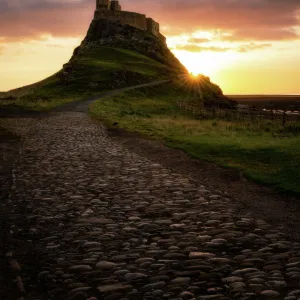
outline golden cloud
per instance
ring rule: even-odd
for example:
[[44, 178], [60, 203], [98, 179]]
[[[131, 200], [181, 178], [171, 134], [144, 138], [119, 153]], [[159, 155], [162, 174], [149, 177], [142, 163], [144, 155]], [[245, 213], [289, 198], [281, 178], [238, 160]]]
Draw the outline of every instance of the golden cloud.
[[[259, 40], [272, 41], [288, 39], [292, 40], [300, 38], [295, 28], [300, 25], [299, 13], [300, 9], [300, 0], [250, 0], [236, 1], [214, 0], [187, 0], [183, 1], [165, 0], [146, 0], [142, 1], [136, 0], [121, 0], [124, 9], [145, 13], [159, 21], [167, 34], [171, 35], [202, 30], [219, 30], [231, 33], [231, 40]], [[92, 18], [95, 5], [95, 0], [25, 0], [21, 1], [3, 0], [0, 3], [0, 37], [4, 37], [8, 40], [30, 39], [46, 33], [56, 36], [83, 36]]]

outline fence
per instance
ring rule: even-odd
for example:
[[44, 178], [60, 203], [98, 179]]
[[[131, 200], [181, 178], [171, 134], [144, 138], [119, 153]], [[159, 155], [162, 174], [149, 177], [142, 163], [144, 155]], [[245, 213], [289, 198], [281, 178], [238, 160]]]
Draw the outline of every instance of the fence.
[[177, 106], [182, 110], [192, 114], [199, 119], [206, 119], [213, 118], [226, 120], [230, 121], [235, 120], [244, 120], [257, 121], [261, 120], [278, 121], [280, 120], [283, 126], [288, 122], [300, 121], [300, 111], [296, 112], [293, 112], [285, 110], [277, 110], [251, 109], [227, 109], [216, 107], [206, 107], [204, 103], [199, 101], [187, 100], [189, 101], [178, 101]]

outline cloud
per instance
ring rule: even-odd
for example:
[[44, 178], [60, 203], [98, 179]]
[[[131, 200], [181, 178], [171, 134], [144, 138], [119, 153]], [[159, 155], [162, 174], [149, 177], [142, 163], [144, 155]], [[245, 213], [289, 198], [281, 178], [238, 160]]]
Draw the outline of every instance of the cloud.
[[245, 29], [241, 29], [235, 30], [233, 34], [229, 36], [224, 36], [224, 35], [219, 38], [222, 40], [229, 41], [234, 42], [232, 41], [254, 40], [268, 41], [281, 40], [281, 41], [288, 40], [293, 40], [300, 39], [300, 35], [297, 33], [295, 29], [291, 28], [262, 28], [255, 30], [251, 28], [243, 28]]
[[[174, 0], [120, 0], [124, 9], [145, 13], [159, 21], [167, 34], [191, 33], [200, 30], [218, 30], [229, 33], [232, 40], [256, 41], [291, 40], [300, 38], [295, 28], [300, 25], [300, 0]], [[46, 33], [56, 36], [83, 36], [92, 18], [96, 0], [0, 0], [0, 35], [8, 40], [30, 39]]]
[[189, 39], [188, 42], [191, 43], [200, 44], [210, 42], [210, 40], [205, 38], [197, 38], [193, 37]]
[[42, 35], [49, 34], [55, 36], [82, 36], [86, 31], [90, 21], [92, 20], [93, 16], [94, 1], [86, 0], [71, 0], [67, 1], [59, 0], [42, 0], [38, 1], [34, 0], [26, 0], [22, 1], [10, 0], [6, 2], [6, 5], [0, 2], [0, 36], [5, 37], [6, 40], [11, 41], [29, 39], [35, 39]]
[[178, 45], [176, 46], [176, 50], [184, 50], [190, 52], [200, 52], [204, 51], [219, 52], [225, 52], [233, 49], [231, 48], [224, 48], [220, 47], [208, 46], [209, 47], [203, 46], [204, 47], [194, 44], [188, 44], [184, 45]]
[[242, 47], [239, 47], [238, 51], [242, 53], [251, 51], [255, 50], [259, 50], [267, 48], [272, 47], [272, 44], [257, 44], [251, 43], [251, 44], [240, 46]]
[[212, 30], [219, 29], [226, 32], [230, 32], [235, 40], [291, 40], [300, 38], [299, 34], [295, 31], [295, 27], [300, 25], [300, 0], [189, 0], [183, 1], [173, 0], [175, 1], [165, 0], [162, 5], [164, 11], [163, 16], [163, 21], [174, 26], [182, 27], [186, 30], [193, 31], [198, 30]]
[[194, 44], [188, 43], [190, 44], [182, 45], [177, 45], [175, 49], [178, 50], [184, 50], [190, 52], [201, 52], [205, 51], [214, 52], [218, 52], [237, 51], [243, 53], [252, 51], [264, 49], [272, 46], [272, 44], [254, 44], [256, 43], [245, 44], [238, 47], [226, 47], [206, 46], [199, 46], [198, 44]]

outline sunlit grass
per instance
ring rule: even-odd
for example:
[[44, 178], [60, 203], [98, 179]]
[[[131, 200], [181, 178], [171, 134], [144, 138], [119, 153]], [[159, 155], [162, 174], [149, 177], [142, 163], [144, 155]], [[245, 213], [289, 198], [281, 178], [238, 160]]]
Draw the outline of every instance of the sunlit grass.
[[[248, 177], [255, 181], [271, 185], [281, 190], [300, 194], [300, 153], [299, 149], [300, 141], [299, 131], [292, 131], [287, 127], [283, 128], [280, 121], [256, 120], [234, 120], [208, 119], [200, 120], [194, 115], [180, 110], [177, 105], [178, 100], [188, 96], [179, 93], [172, 87], [161, 86], [130, 91], [124, 94], [99, 100], [91, 106], [91, 112], [110, 124], [117, 122], [121, 128], [131, 131], [136, 131], [159, 139], [163, 139], [167, 145], [180, 149], [197, 158], [216, 163], [223, 166], [242, 170]], [[295, 122], [294, 128], [300, 128], [300, 124]]]

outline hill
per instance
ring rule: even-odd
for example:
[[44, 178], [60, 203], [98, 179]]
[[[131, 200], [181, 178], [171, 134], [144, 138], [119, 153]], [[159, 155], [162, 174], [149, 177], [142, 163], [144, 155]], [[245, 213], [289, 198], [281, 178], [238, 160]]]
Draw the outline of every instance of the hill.
[[[76, 48], [69, 62], [65, 64], [60, 71], [43, 81], [2, 94], [1, 99], [2, 110], [19, 107], [25, 107], [31, 109], [48, 109], [67, 102], [79, 100], [105, 91], [165, 79], [175, 79], [190, 76], [185, 68], [161, 40], [149, 33], [130, 26], [117, 21], [102, 19], [93, 19], [85, 38], [80, 46]], [[210, 82], [209, 78], [203, 76], [202, 81], [207, 100], [221, 102], [225, 99], [220, 88]]]

